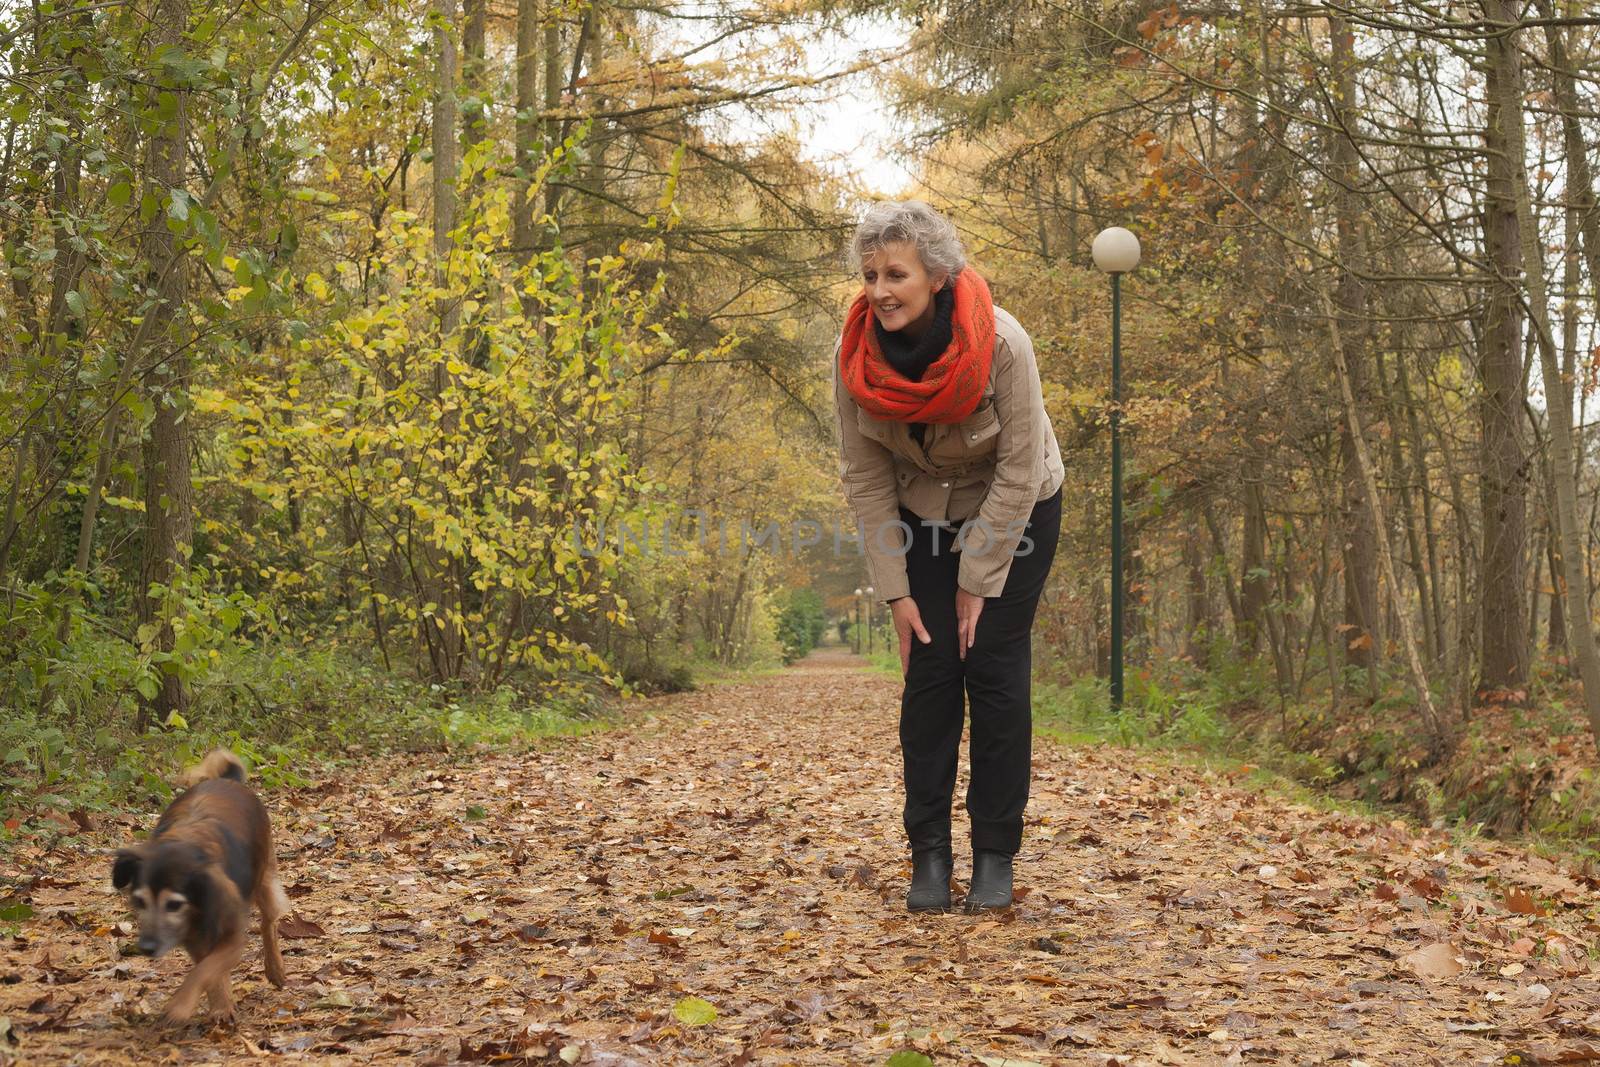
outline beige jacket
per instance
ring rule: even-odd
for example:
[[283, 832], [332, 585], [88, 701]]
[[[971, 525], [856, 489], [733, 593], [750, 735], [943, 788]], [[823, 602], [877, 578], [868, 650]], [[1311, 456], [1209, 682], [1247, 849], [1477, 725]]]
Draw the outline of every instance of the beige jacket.
[[876, 597], [886, 601], [910, 594], [905, 562], [907, 528], [897, 510], [902, 506], [925, 520], [960, 524], [956, 546], [961, 555], [957, 584], [968, 592], [991, 598], [1002, 593], [1015, 551], [1030, 549], [1020, 542], [1033, 505], [1054, 495], [1065, 475], [1058, 443], [1045, 409], [1037, 364], [1030, 338], [1015, 318], [997, 306], [995, 347], [989, 382], [977, 409], [962, 423], [928, 425], [922, 446], [915, 441], [909, 423], [877, 419], [861, 409], [842, 382], [836, 344], [833, 365], [842, 487], [855, 514]]

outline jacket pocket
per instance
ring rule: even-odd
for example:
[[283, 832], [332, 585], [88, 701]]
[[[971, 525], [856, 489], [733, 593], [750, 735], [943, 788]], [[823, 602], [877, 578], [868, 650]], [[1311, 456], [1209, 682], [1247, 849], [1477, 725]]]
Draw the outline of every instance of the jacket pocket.
[[930, 458], [940, 467], [955, 470], [971, 469], [975, 464], [980, 464], [996, 452], [999, 421], [992, 401], [987, 400], [963, 421], [948, 428], [930, 454]]
[[960, 424], [961, 447], [968, 452], [986, 452], [994, 450], [996, 437], [999, 429], [999, 420], [991, 401], [985, 401], [976, 411]]
[[864, 436], [880, 443], [887, 443], [890, 431], [890, 427], [887, 421], [878, 419], [870, 415], [863, 409], [857, 408], [857, 423], [860, 433]]

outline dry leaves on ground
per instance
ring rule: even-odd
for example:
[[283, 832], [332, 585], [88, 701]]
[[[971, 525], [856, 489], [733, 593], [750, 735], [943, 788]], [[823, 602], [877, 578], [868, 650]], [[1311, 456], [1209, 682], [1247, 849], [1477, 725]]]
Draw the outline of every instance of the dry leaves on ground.
[[1127, 751], [1037, 745], [1030, 823], [1018, 865], [1020, 903], [1004, 916], [908, 916], [900, 904], [908, 866], [899, 824], [896, 687], [847, 656], [824, 652], [781, 674], [654, 701], [638, 725], [521, 754], [383, 761], [310, 789], [269, 796], [294, 917], [283, 923], [290, 986], [267, 986], [255, 944], [235, 976], [239, 1027], [158, 1034], [152, 1026], [186, 963], [126, 956], [127, 915], [109, 887], [106, 849], [154, 819], [105, 820], [48, 853], [22, 854], [20, 897], [35, 911], [0, 953], [0, 1061], [99, 1064], [257, 1059], [315, 1063], [890, 1064], [1486, 1063], [1600, 1063], [1594, 886], [1577, 873], [1519, 850], [1301, 806]]

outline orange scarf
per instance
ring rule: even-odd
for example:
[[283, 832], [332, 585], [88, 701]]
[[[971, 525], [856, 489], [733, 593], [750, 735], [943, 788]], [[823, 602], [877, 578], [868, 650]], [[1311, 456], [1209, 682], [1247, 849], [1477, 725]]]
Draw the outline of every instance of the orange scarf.
[[878, 344], [871, 307], [864, 290], [854, 301], [847, 315], [839, 356], [842, 380], [859, 405], [875, 418], [906, 422], [955, 423], [965, 419], [979, 404], [989, 377], [995, 341], [995, 319], [992, 299], [986, 281], [969, 266], [954, 278], [953, 336], [949, 347], [927, 368], [919, 382], [908, 379], [891, 366]]

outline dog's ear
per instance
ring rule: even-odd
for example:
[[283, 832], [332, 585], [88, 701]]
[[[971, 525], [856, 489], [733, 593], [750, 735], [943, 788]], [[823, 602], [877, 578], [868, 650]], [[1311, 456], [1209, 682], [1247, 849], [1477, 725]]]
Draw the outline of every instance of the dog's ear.
[[143, 853], [139, 849], [131, 847], [119, 850], [115, 856], [112, 874], [113, 887], [120, 891], [127, 891], [136, 881], [144, 861]]
[[190, 873], [183, 886], [183, 894], [193, 908], [204, 910], [209, 902], [208, 898], [213, 888], [211, 884], [209, 873], [203, 869], [196, 869]]
[[193, 871], [185, 882], [183, 891], [191, 910], [190, 929], [199, 933], [207, 946], [214, 945], [221, 940], [224, 915], [217, 899], [218, 892], [210, 869], [198, 869]]

